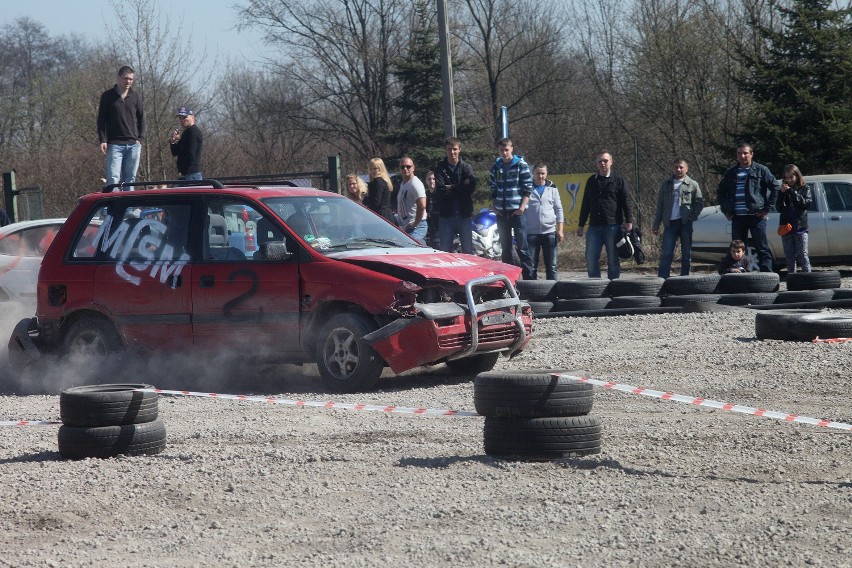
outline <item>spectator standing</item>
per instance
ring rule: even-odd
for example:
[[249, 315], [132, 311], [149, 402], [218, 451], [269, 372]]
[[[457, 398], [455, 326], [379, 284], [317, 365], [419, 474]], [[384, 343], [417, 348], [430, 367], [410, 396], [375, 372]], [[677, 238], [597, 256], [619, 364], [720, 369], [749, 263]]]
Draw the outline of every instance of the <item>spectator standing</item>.
[[346, 189], [345, 193], [346, 197], [362, 205], [367, 192], [367, 185], [361, 177], [355, 174], [348, 174], [345, 179], [346, 181]]
[[595, 165], [597, 172], [586, 181], [578, 224], [577, 236], [584, 236], [584, 226], [588, 220], [589, 224], [585, 245], [585, 254], [588, 277], [600, 278], [600, 253], [605, 246], [607, 254], [607, 272], [609, 280], [617, 279], [620, 275], [620, 259], [616, 244], [622, 226], [628, 232], [632, 229], [633, 221], [631, 192], [627, 181], [617, 172], [612, 169], [613, 157], [609, 151], [604, 150], [598, 153]]
[[97, 126], [101, 152], [105, 155], [105, 172], [106, 184], [125, 183], [134, 183], [141, 156], [141, 143], [144, 138], [146, 126], [141, 95], [131, 88], [136, 74], [130, 66], [122, 66], [118, 72], [116, 85], [101, 95], [98, 111]]
[[400, 160], [401, 180], [400, 188], [397, 197], [397, 216], [400, 227], [413, 237], [423, 242], [427, 232], [426, 191], [422, 182], [415, 174], [415, 166], [412, 158], [405, 156]]
[[203, 179], [200, 167], [200, 163], [203, 144], [203, 136], [199, 128], [196, 124], [196, 118], [193, 110], [182, 106], [177, 112], [177, 117], [180, 122], [180, 127], [174, 131], [170, 140], [171, 154], [176, 157], [176, 163], [180, 180], [199, 180]]
[[440, 250], [440, 241], [438, 235], [439, 228], [438, 223], [438, 217], [439, 217], [437, 200], [435, 171], [429, 170], [426, 175], [425, 183], [427, 200], [426, 205], [427, 232], [425, 241], [427, 245]]
[[458, 234], [462, 253], [473, 254], [472, 231], [471, 219], [473, 211], [473, 196], [476, 186], [476, 179], [471, 165], [461, 159], [460, 154], [461, 145], [458, 138], [448, 137], [445, 143], [446, 158], [437, 163], [435, 171], [437, 202], [439, 216], [438, 227], [439, 241], [443, 251], [452, 251], [454, 236]]
[[743, 273], [753, 271], [753, 266], [749, 258], [745, 256], [746, 250], [745, 243], [741, 240], [736, 239], [731, 242], [729, 252], [721, 261], [718, 270], [719, 274], [734, 273]]
[[368, 167], [369, 179], [367, 194], [362, 202], [365, 206], [392, 222], [395, 221], [391, 205], [392, 184], [385, 165], [381, 158], [374, 158], [369, 161]]
[[664, 278], [669, 278], [676, 243], [679, 238], [681, 246], [681, 276], [689, 275], [691, 266], [691, 252], [693, 229], [693, 224], [704, 207], [704, 202], [699, 184], [687, 175], [688, 167], [687, 161], [679, 157], [673, 161], [673, 175], [663, 182], [659, 191], [652, 230], [653, 234], [658, 235], [660, 223], [664, 226], [661, 257], [657, 276]]
[[527, 245], [527, 226], [525, 213], [533, 186], [530, 168], [523, 158], [514, 154], [512, 140], [504, 137], [498, 144], [499, 155], [489, 173], [489, 184], [491, 189], [492, 207], [496, 213], [502, 253], [502, 262], [512, 265], [513, 232], [515, 244], [521, 264], [523, 279], [530, 279], [533, 268]]
[[[792, 163], [784, 167], [784, 178], [776, 205], [776, 209], [780, 212], [779, 229], [789, 274], [796, 273], [797, 264], [802, 272], [810, 272], [811, 268], [808, 253], [808, 210], [812, 201], [812, 193], [810, 187], [806, 184], [798, 167]], [[789, 225], [788, 229], [780, 229]]]
[[551, 181], [547, 179], [548, 169], [546, 163], [540, 162], [533, 167], [533, 189], [530, 195], [526, 212], [527, 236], [528, 249], [532, 260], [532, 269], [530, 273], [530, 279], [537, 280], [537, 270], [540, 256], [542, 252], [546, 273], [546, 279], [551, 280], [557, 280], [557, 247], [564, 239], [563, 227], [564, 223], [563, 209], [557, 186]]
[[740, 143], [736, 149], [737, 164], [726, 171], [717, 189], [717, 197], [722, 211], [732, 224], [732, 238], [746, 242], [750, 233], [758, 255], [760, 272], [772, 272], [772, 264], [766, 233], [767, 216], [775, 206], [779, 185], [778, 181], [766, 166], [753, 161], [753, 147], [747, 143]]

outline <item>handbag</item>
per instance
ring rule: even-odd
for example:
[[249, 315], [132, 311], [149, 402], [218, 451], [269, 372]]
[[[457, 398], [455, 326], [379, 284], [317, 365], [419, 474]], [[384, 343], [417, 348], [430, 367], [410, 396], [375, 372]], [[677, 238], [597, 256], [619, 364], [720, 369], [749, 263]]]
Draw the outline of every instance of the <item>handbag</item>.
[[781, 236], [784, 236], [789, 233], [793, 230], [793, 228], [792, 224], [788, 223], [784, 224], [780, 224], [777, 230], [777, 234]]

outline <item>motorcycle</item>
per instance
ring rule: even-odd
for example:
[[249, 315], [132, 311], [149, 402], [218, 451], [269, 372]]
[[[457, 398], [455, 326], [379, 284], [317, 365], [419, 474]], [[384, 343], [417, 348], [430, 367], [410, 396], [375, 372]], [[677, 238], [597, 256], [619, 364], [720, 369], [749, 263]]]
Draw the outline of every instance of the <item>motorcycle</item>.
[[[481, 208], [478, 213], [471, 218], [473, 251], [475, 255], [499, 261], [502, 257], [502, 249], [497, 221], [497, 217], [494, 211], [487, 208]], [[460, 251], [460, 245], [457, 237], [454, 241], [454, 251]], [[513, 258], [518, 265], [519, 263], [517, 252], [513, 250]]]

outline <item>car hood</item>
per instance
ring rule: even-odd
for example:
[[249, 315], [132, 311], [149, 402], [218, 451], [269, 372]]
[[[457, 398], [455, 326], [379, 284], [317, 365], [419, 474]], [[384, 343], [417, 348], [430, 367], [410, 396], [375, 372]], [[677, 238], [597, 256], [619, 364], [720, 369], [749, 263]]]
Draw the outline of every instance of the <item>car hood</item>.
[[441, 280], [463, 285], [472, 279], [497, 274], [504, 274], [514, 282], [520, 276], [521, 268], [473, 255], [448, 253], [429, 249], [415, 248], [405, 249], [372, 249], [335, 253], [327, 256], [417, 283], [427, 280]]

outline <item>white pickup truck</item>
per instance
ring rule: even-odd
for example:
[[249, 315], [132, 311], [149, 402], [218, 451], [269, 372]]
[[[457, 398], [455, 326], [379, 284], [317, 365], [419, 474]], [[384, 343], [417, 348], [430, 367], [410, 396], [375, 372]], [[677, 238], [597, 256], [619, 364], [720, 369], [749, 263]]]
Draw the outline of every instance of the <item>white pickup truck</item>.
[[[808, 213], [809, 257], [813, 264], [847, 263], [852, 261], [852, 174], [804, 176], [805, 181], [812, 188], [813, 200]], [[692, 260], [718, 263], [728, 250], [732, 239], [731, 226], [718, 205], [704, 208], [694, 226], [692, 252]], [[776, 231], [779, 221], [779, 213], [772, 211], [767, 222], [767, 233], [770, 252], [776, 269], [784, 267], [786, 263], [781, 238]], [[749, 242], [748, 255], [756, 262], [754, 251]]]

